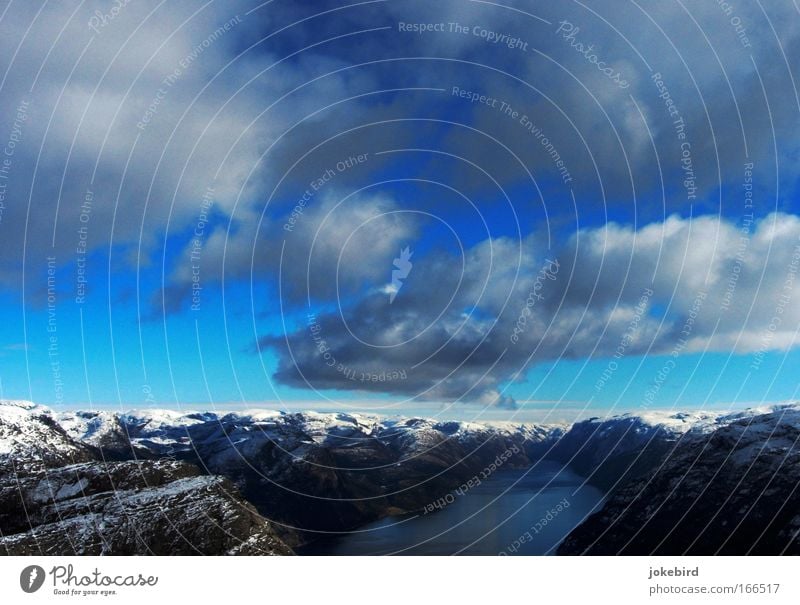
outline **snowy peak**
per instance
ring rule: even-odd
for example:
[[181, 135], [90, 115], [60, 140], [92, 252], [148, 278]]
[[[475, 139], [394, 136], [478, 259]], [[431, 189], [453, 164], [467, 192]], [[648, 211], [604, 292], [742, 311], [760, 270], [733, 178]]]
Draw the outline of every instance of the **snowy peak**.
[[93, 456], [86, 446], [72, 439], [57, 422], [49, 408], [24, 401], [1, 400], [0, 405], [0, 470], [7, 471], [19, 464], [29, 464], [41, 467], [61, 466], [68, 463], [89, 460]]
[[31, 401], [23, 400], [14, 400], [0, 399], [0, 414], [2, 414], [4, 409], [8, 409], [19, 408], [25, 410], [31, 410], [37, 408], [48, 409], [43, 406], [39, 406]]

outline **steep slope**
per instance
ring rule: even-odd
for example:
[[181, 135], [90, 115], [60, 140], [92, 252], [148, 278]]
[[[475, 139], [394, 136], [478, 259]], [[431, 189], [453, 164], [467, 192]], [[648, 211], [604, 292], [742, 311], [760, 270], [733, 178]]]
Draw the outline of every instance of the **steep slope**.
[[795, 405], [728, 415], [719, 417], [711, 424], [688, 433], [650, 476], [629, 482], [612, 494], [603, 509], [573, 531], [558, 550], [562, 554], [800, 554], [800, 444], [800, 408]]
[[646, 474], [658, 466], [679, 440], [689, 433], [702, 433], [711, 430], [719, 423], [725, 423], [721, 414], [702, 413], [677, 413], [653, 411], [639, 415], [629, 414], [604, 418], [593, 418], [576, 423], [544, 454], [547, 458], [566, 464], [593, 484], [607, 491], [613, 489], [627, 480]]

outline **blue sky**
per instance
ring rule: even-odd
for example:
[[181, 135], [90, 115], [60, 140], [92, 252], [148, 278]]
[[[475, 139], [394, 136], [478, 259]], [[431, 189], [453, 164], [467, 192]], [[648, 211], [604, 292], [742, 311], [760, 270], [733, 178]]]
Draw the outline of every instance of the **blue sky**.
[[[353, 409], [499, 418], [587, 410], [739, 406], [795, 398], [800, 314], [795, 285], [800, 237], [797, 196], [798, 41], [794, 3], [735, 7], [733, 17], [715, 3], [686, 7], [678, 3], [509, 3], [504, 6], [461, 0], [307, 4], [276, 2], [131, 3], [110, 19], [103, 3], [10, 6], [1, 17], [0, 142], [6, 168], [0, 179], [0, 396], [64, 407], [206, 406]], [[408, 269], [393, 277], [405, 247], [412, 253]]]

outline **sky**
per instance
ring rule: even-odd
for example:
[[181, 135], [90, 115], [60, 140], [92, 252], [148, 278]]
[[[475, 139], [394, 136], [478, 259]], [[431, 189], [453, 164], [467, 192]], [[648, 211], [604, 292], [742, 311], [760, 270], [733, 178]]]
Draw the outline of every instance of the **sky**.
[[0, 8], [0, 398], [25, 399], [60, 408], [125, 409], [147, 407], [316, 409], [500, 419], [550, 419], [652, 409], [726, 408], [784, 401], [797, 398], [800, 243], [798, 163], [800, 17], [795, 2], [651, 2], [628, 0], [525, 2], [379, 0], [355, 2], [133, 1], [127, 3], [10, 1]]

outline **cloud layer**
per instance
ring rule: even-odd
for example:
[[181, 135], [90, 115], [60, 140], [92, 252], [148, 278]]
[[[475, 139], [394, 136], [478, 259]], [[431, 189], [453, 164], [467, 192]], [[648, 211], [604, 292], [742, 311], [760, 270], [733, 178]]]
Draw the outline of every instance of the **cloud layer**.
[[[203, 290], [203, 306], [223, 312], [222, 294], [251, 295], [253, 352], [277, 355], [274, 379], [290, 387], [376, 392], [433, 400], [474, 400], [511, 408], [505, 388], [542, 360], [717, 351], [753, 356], [793, 347], [800, 317], [793, 296], [797, 259], [797, 137], [800, 25], [793, 1], [747, 4], [632, 2], [494, 4], [461, 0], [356, 3], [236, 2], [196, 4], [136, 0], [111, 15], [107, 3], [12, 3], [0, 18], [0, 152], [7, 161], [0, 176], [0, 283], [4, 296], [41, 308], [48, 258], [74, 279], [88, 257], [90, 285], [109, 283], [107, 307], [125, 298], [115, 285], [137, 292], [136, 312], [163, 321], [191, 313], [196, 292]], [[391, 286], [396, 258], [409, 246], [413, 269]]]

